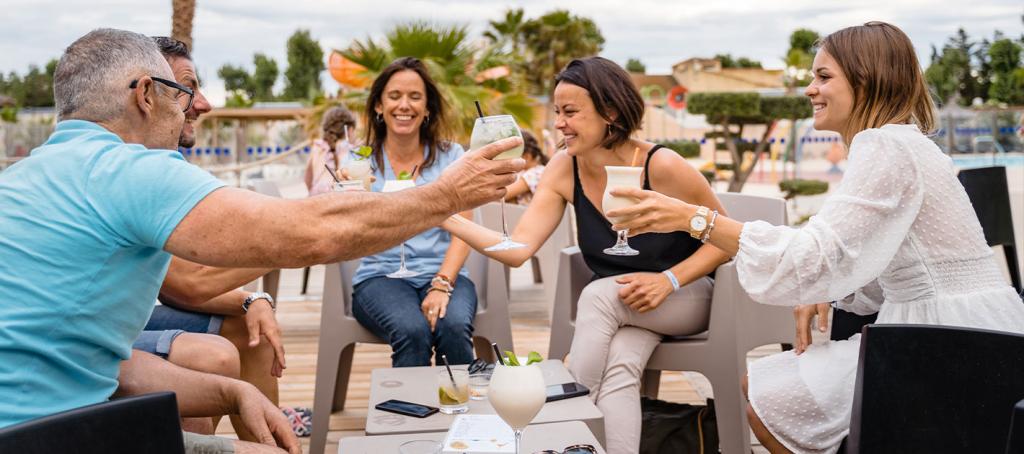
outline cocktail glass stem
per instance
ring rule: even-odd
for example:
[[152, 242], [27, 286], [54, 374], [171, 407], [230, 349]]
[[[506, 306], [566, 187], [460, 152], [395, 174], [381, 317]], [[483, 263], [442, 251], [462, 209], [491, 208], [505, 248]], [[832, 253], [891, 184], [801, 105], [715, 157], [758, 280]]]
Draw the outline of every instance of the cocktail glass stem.
[[639, 254], [639, 252], [628, 245], [628, 229], [620, 231], [617, 231], [617, 240], [614, 246], [606, 249], [602, 252], [609, 255], [624, 256], [634, 256]]
[[521, 440], [523, 429], [514, 429], [514, 441], [515, 453], [520, 454], [520, 448]]
[[498, 243], [485, 249], [485, 251], [498, 251], [507, 250], [525, 247], [525, 245], [512, 240], [509, 235], [507, 225], [505, 213], [505, 201], [503, 197], [500, 203], [502, 232], [501, 241]]

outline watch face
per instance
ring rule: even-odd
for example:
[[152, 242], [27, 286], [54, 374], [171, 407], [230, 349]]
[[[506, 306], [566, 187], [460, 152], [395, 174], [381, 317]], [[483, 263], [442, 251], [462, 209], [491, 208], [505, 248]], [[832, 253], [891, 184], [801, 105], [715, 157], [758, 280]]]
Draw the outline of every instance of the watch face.
[[697, 216], [690, 219], [690, 227], [692, 231], [698, 232], [702, 231], [706, 228], [707, 220], [703, 217]]

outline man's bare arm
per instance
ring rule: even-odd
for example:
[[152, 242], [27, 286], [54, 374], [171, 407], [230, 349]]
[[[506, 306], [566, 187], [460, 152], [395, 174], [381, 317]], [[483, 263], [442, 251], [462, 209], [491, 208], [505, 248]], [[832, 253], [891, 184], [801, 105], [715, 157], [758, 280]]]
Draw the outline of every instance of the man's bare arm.
[[396, 193], [367, 193], [359, 192], [331, 193], [301, 200], [278, 199], [235, 188], [222, 188], [208, 195], [179, 223], [164, 247], [168, 252], [191, 261], [213, 266], [293, 268], [352, 259], [372, 254], [393, 246], [428, 228], [435, 226], [454, 213], [467, 210], [502, 197], [506, 186], [515, 180], [515, 172], [523, 167], [522, 159], [494, 161], [490, 158], [521, 143], [521, 139], [505, 139], [469, 153], [448, 168], [436, 182]]
[[161, 300], [165, 302], [170, 301], [173, 305], [196, 306], [201, 305], [219, 296], [236, 289], [272, 271], [270, 268], [225, 268], [206, 266], [177, 257], [173, 257], [163, 283], [160, 290]]

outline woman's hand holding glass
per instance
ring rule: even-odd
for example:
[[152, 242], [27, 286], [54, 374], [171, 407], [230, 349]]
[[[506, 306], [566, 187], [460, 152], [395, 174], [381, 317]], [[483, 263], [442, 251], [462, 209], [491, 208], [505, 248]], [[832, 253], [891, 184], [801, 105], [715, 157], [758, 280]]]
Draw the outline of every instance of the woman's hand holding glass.
[[450, 300], [450, 296], [445, 291], [429, 291], [421, 304], [421, 310], [430, 326], [431, 332], [435, 331], [437, 321], [445, 317], [447, 306]]
[[652, 191], [626, 187], [616, 187], [610, 191], [613, 196], [634, 198], [638, 201], [635, 205], [610, 210], [605, 214], [609, 218], [618, 220], [611, 228], [616, 231], [628, 230], [630, 237], [645, 233], [666, 233], [680, 231], [688, 231], [689, 220], [696, 212], [698, 207], [674, 198]]
[[661, 273], [642, 272], [624, 275], [617, 278], [616, 282], [622, 286], [619, 290], [619, 299], [631, 309], [641, 313], [656, 309], [673, 291], [673, 287], [670, 281]]

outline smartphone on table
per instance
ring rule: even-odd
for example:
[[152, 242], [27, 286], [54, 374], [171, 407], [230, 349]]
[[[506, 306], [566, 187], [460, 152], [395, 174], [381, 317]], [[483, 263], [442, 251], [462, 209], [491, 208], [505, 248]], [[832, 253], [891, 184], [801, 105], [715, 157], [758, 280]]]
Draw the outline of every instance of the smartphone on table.
[[546, 402], [551, 402], [589, 394], [589, 389], [583, 385], [575, 382], [573, 383], [569, 383], [546, 386]]
[[413, 417], [424, 418], [438, 412], [438, 408], [399, 400], [392, 399], [379, 403], [374, 407], [378, 410], [385, 411]]

